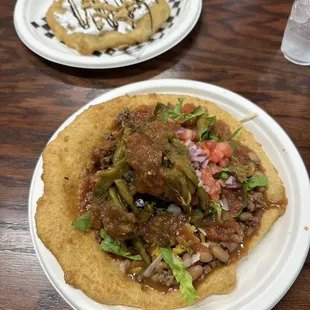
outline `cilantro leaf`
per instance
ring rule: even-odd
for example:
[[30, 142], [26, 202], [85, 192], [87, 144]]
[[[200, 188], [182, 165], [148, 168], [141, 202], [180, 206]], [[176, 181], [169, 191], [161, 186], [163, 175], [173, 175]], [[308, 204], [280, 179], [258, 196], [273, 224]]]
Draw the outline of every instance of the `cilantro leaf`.
[[186, 270], [182, 261], [179, 257], [174, 254], [170, 248], [160, 248], [161, 254], [164, 260], [170, 267], [175, 277], [180, 284], [180, 292], [182, 296], [187, 303], [189, 305], [194, 304], [193, 303], [198, 297], [198, 295], [192, 283], [192, 278], [189, 272]]
[[100, 235], [103, 240], [101, 241], [100, 245], [100, 249], [111, 253], [125, 257], [129, 259], [136, 260], [142, 260], [141, 256], [139, 255], [130, 255], [130, 253], [122, 243], [118, 240], [110, 236], [107, 232], [102, 229], [100, 231]]
[[74, 221], [72, 225], [74, 229], [76, 229], [82, 231], [87, 231], [91, 226], [90, 218], [91, 214], [91, 211], [88, 211], [79, 217]]
[[178, 102], [172, 111], [169, 107], [166, 107], [163, 111], [160, 119], [164, 121], [170, 119], [175, 121], [184, 122], [192, 120], [205, 113], [205, 110], [202, 110], [199, 106], [194, 109], [193, 113], [181, 113], [181, 108], [183, 104], [185, 98], [178, 98]]
[[180, 114], [181, 107], [183, 104], [185, 98], [178, 98], [178, 105], [177, 103], [174, 109], [174, 111], [176, 114]]
[[216, 116], [201, 116], [198, 121], [197, 124], [199, 139], [199, 141], [203, 141], [208, 140], [210, 131], [210, 126], [211, 126], [215, 123], [216, 119]]
[[231, 138], [232, 138], [236, 137], [239, 132], [242, 128], [243, 127], [240, 127], [234, 131], [231, 136]]

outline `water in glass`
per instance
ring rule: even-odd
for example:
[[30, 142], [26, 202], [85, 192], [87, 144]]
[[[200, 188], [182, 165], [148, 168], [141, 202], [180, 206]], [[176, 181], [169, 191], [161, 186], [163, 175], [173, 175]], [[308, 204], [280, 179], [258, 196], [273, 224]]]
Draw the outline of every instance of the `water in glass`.
[[285, 31], [282, 43], [281, 49], [285, 57], [292, 62], [301, 65], [310, 65], [310, 0], [295, 0], [292, 9]]

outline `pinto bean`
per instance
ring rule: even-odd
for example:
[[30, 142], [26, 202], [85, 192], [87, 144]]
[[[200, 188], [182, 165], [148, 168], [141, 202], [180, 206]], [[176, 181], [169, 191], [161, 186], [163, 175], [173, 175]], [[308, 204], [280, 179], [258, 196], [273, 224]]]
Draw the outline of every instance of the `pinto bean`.
[[163, 270], [164, 269], [168, 269], [168, 265], [164, 262], [159, 262], [156, 266], [155, 268], [157, 272], [157, 273], [161, 273]]
[[242, 240], [240, 236], [236, 234], [234, 234], [230, 236], [230, 240], [237, 243], [240, 243]]
[[254, 232], [255, 231], [255, 227], [251, 226], [247, 229], [246, 234], [247, 236], [251, 236]]
[[255, 175], [259, 176], [263, 176], [264, 175], [261, 171], [257, 171], [256, 170]]
[[258, 186], [257, 188], [256, 186], [256, 190], [259, 192], [264, 192], [266, 189], [266, 187], [262, 186]]
[[248, 155], [249, 159], [253, 162], [258, 165], [262, 162], [261, 161], [257, 154], [253, 152], [250, 152], [246, 155]]
[[211, 272], [212, 270], [212, 269], [209, 265], [205, 265], [203, 268], [204, 273], [207, 274]]
[[201, 265], [196, 265], [192, 266], [187, 269], [191, 276], [193, 281], [194, 281], [199, 278], [203, 271], [203, 269]]
[[182, 258], [183, 262], [184, 261], [190, 258], [190, 254], [189, 253], [185, 253]]
[[247, 221], [248, 221], [252, 219], [252, 217], [251, 213], [247, 212], [243, 212], [239, 215], [239, 219], [244, 222]]
[[256, 167], [255, 168], [255, 164], [251, 163], [248, 164], [247, 177], [250, 177], [254, 175]]
[[229, 255], [222, 247], [218, 246], [213, 246], [215, 247], [211, 247], [211, 251], [214, 256], [222, 262], [225, 263], [229, 260]]
[[200, 261], [206, 263], [211, 262], [213, 260], [213, 256], [211, 252], [209, 251], [203, 251], [201, 252], [200, 253]]

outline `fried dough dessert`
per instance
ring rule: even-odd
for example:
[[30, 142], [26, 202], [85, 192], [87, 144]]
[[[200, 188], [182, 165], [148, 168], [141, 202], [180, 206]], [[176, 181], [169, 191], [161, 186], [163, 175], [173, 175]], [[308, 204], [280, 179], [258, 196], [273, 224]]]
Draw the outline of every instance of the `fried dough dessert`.
[[48, 24], [59, 40], [65, 43], [68, 47], [76, 49], [80, 54], [89, 55], [96, 51], [105, 50], [109, 48], [123, 48], [130, 45], [143, 42], [149, 39], [154, 33], [158, 31], [168, 18], [170, 13], [170, 9], [166, 0], [55, 0], [46, 13], [46, 19]]
[[276, 170], [253, 135], [229, 114], [212, 103], [194, 97], [162, 94], [119, 97], [88, 108], [50, 142], [43, 152], [43, 171], [44, 193], [38, 202], [35, 219], [38, 236], [57, 259], [63, 270], [65, 282], [79, 289], [92, 299], [103, 304], [132, 306], [147, 309], [173, 309], [193, 304], [209, 295], [228, 293], [236, 284], [236, 264], [255, 244], [284, 212], [287, 204], [284, 188]]

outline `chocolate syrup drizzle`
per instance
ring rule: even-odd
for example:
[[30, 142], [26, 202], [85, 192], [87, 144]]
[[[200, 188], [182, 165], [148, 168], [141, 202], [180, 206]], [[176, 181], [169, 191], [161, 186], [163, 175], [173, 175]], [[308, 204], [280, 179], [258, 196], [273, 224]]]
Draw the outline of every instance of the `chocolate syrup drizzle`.
[[[100, 25], [96, 22], [94, 14], [89, 13], [86, 8], [83, 9], [85, 16], [83, 17], [80, 13], [77, 6], [73, 0], [68, 0], [71, 9], [74, 16], [77, 20], [80, 26], [84, 29], [89, 29], [90, 25], [89, 22], [89, 18], [91, 18], [99, 32], [104, 28], [104, 24]], [[134, 20], [134, 11], [139, 8], [145, 6], [148, 12], [150, 17], [151, 28], [153, 31], [153, 17], [149, 5], [142, 0], [135, 0], [135, 3], [137, 6], [133, 11], [129, 12], [128, 16], [132, 21], [132, 28], [135, 29], [136, 27]], [[102, 17], [101, 18], [106, 20], [110, 27], [117, 31], [119, 26], [118, 21], [114, 19], [115, 12], [111, 12], [107, 10], [101, 9], [95, 9], [96, 12], [100, 12], [107, 16], [106, 18]], [[123, 7], [123, 0], [114, 0], [116, 7]], [[110, 4], [105, 0], [104, 0], [106, 4]], [[96, 1], [91, 1], [92, 5]], [[155, 0], [156, 4], [159, 0]], [[85, 2], [82, 0], [82, 4]]]

